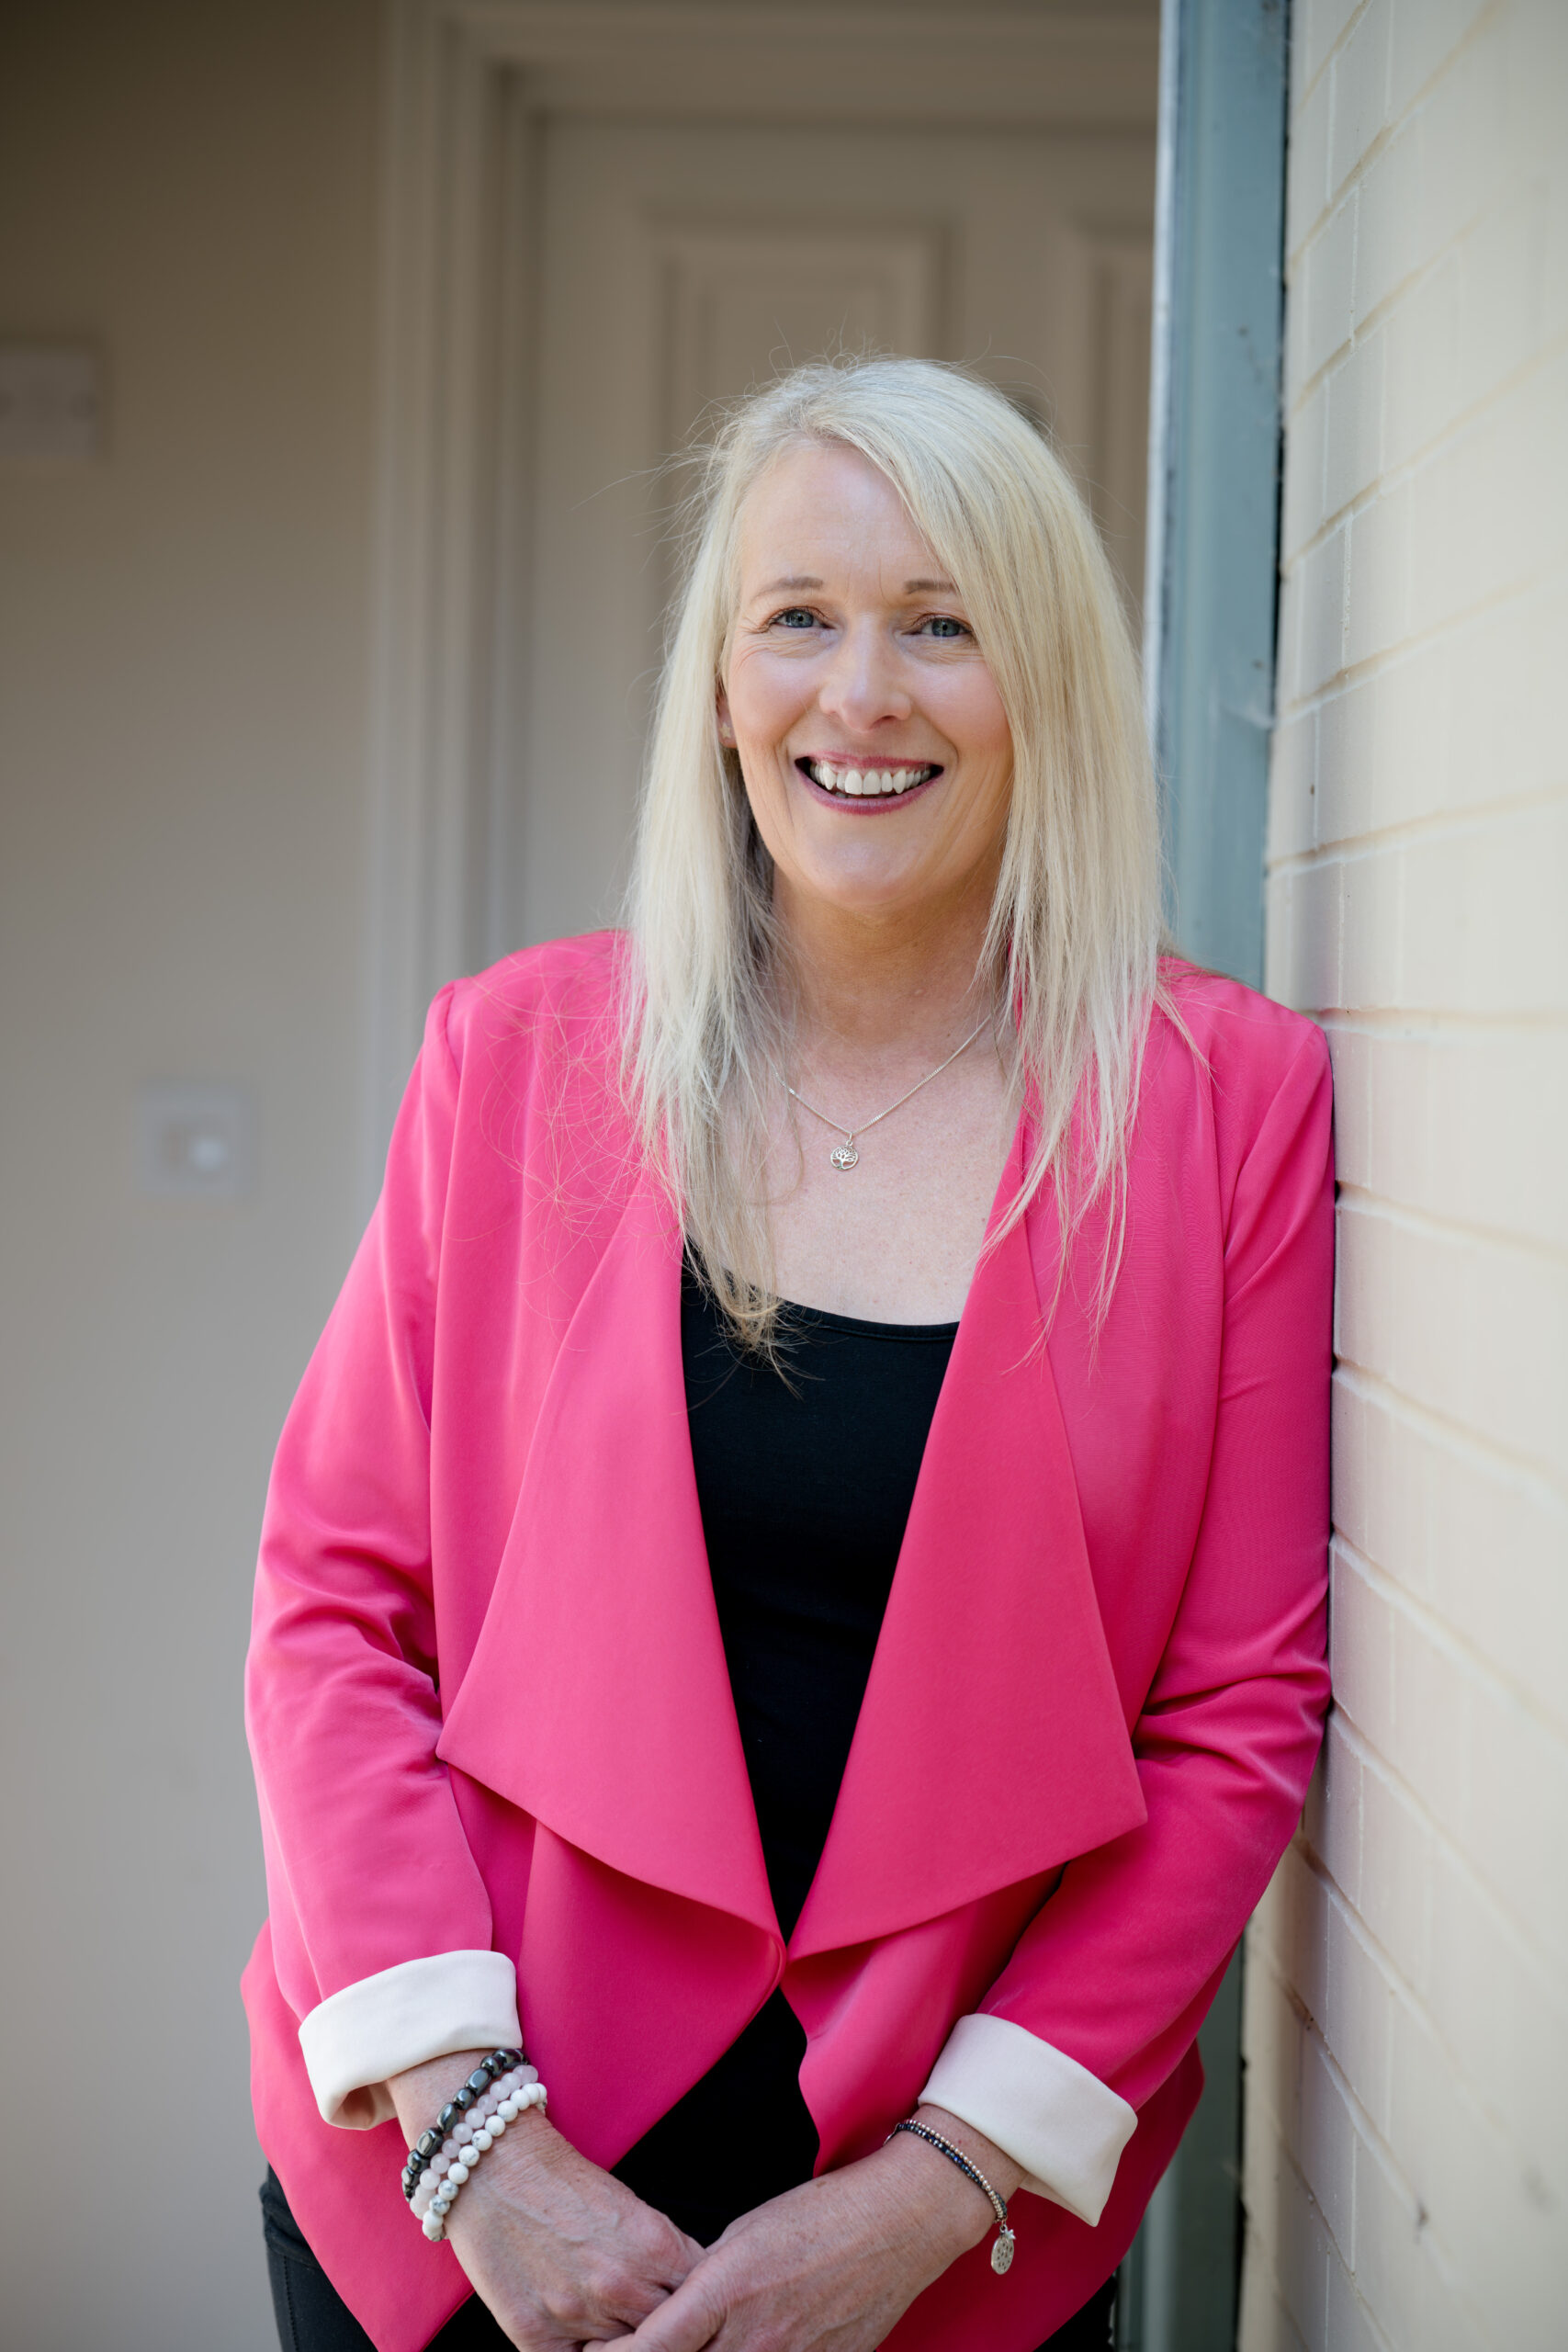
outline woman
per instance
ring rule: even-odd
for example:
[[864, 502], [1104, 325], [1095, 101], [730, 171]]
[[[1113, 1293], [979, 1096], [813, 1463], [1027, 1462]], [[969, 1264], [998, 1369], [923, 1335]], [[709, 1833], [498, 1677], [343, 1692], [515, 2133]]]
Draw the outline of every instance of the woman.
[[249, 1693], [273, 1909], [247, 1978], [276, 2290], [287, 2345], [555, 2346], [629, 2338], [647, 2352], [940, 2352], [1106, 2343], [1110, 2280], [1198, 2095], [1197, 2026], [1299, 1813], [1323, 1713], [1331, 1188], [1327, 1059], [1315, 1029], [1239, 987], [1158, 959], [1156, 816], [1123, 619], [1092, 525], [1049, 448], [998, 395], [954, 370], [877, 360], [799, 371], [735, 413], [708, 467], [655, 732], [629, 931], [528, 952], [438, 997], [392, 1146], [384, 1195], [283, 1435], [264, 1535]]

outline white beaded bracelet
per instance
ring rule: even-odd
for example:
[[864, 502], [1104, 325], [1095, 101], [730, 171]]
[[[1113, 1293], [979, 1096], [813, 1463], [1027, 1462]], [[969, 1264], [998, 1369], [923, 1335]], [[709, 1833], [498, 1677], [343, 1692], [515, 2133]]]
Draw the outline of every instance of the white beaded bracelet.
[[409, 2200], [415, 2221], [423, 2221], [433, 2198], [461, 2151], [472, 2145], [472, 2135], [491, 2120], [502, 2100], [531, 2082], [538, 2082], [538, 2075], [524, 2060], [518, 2063], [463, 2114], [458, 2114], [440, 2147], [434, 2147]]
[[473, 2154], [474, 2139], [480, 2130], [491, 2126], [501, 2106], [515, 2093], [537, 2082], [536, 2070], [521, 2059], [509, 2072], [493, 2084], [467, 2112], [457, 2115], [450, 2131], [431, 2157], [410, 2199], [415, 2218], [423, 2221], [442, 2181], [456, 2163]]
[[433, 2160], [414, 2194], [413, 2208], [426, 2239], [434, 2243], [445, 2237], [446, 2218], [457, 2196], [479, 2162], [510, 2124], [530, 2108], [547, 2109], [547, 2094], [532, 2067], [519, 2068], [497, 2086], [493, 2109], [488, 2098], [466, 2117]]

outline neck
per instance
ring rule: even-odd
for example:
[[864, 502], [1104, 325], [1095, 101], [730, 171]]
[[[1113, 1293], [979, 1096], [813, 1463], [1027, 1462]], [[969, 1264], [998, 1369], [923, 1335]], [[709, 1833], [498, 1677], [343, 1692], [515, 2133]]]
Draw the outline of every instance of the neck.
[[971, 892], [964, 901], [936, 910], [853, 913], [780, 888], [774, 909], [787, 957], [791, 1005], [797, 1039], [807, 1048], [840, 1045], [867, 1054], [893, 1048], [941, 1054], [983, 1018], [989, 998], [977, 967], [989, 913], [990, 890]]

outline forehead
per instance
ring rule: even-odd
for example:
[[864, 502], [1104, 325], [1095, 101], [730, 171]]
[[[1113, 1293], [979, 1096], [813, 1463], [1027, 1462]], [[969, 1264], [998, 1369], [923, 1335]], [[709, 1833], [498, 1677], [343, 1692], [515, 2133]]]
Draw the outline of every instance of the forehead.
[[834, 443], [806, 443], [785, 450], [750, 489], [739, 517], [739, 553], [743, 594], [766, 578], [826, 578], [832, 572], [890, 565], [905, 572], [931, 572], [939, 569], [935, 556], [887, 476], [858, 451]]

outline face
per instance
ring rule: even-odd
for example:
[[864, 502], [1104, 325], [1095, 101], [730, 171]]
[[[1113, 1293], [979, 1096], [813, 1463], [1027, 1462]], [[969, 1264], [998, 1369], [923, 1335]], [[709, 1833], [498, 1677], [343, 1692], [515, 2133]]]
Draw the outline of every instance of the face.
[[1011, 740], [1001, 701], [963, 603], [887, 478], [859, 453], [836, 445], [807, 445], [787, 452], [754, 487], [742, 510], [739, 537], [740, 605], [718, 706], [721, 726], [732, 731], [755, 821], [774, 861], [782, 912], [813, 900], [852, 915], [940, 919], [943, 909], [988, 902], [1001, 853], [1011, 783]]

